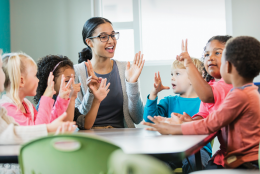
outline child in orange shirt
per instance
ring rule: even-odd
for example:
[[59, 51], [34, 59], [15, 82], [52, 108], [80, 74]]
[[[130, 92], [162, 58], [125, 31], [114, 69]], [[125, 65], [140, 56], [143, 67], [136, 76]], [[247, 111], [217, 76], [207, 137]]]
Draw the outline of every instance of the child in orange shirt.
[[[257, 88], [253, 83], [253, 79], [260, 73], [260, 42], [254, 38], [246, 36], [242, 36], [231, 39], [227, 42], [226, 47], [223, 52], [221, 60], [221, 66], [220, 70], [221, 76], [227, 84], [232, 84], [233, 87], [224, 100], [224, 101], [218, 109], [209, 114], [209, 116], [201, 120], [184, 123], [180, 125], [171, 124], [160, 121], [160, 117], [149, 118], [156, 124], [144, 123], [145, 125], [152, 126], [152, 128], [148, 128], [148, 130], [158, 131], [162, 134], [207, 134], [215, 132], [223, 128], [222, 135], [227, 147], [224, 160], [225, 168], [232, 168], [255, 169], [259, 168], [258, 163], [258, 153], [260, 137], [260, 97]], [[217, 169], [224, 168], [220, 165], [217, 165], [211, 162], [207, 168], [210, 169]]]

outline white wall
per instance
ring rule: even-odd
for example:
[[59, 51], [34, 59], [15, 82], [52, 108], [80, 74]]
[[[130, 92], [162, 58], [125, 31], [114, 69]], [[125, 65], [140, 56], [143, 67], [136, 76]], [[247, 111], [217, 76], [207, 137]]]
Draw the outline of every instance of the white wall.
[[77, 63], [78, 53], [81, 49], [85, 47], [82, 40], [82, 28], [85, 21], [91, 17], [91, 0], [36, 0], [10, 0], [10, 11], [11, 33], [11, 52], [22, 51], [26, 53], [36, 60], [48, 54], [59, 54], [68, 56], [74, 63]]

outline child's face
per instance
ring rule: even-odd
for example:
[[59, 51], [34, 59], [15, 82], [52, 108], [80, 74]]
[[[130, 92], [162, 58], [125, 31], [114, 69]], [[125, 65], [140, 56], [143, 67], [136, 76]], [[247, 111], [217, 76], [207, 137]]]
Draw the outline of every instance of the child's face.
[[0, 54], [0, 91], [1, 93], [4, 89], [5, 75], [2, 68], [2, 58]]
[[191, 86], [190, 79], [189, 81], [188, 75], [185, 69], [172, 69], [171, 72], [171, 85], [172, 83], [173, 92], [176, 94], [181, 94], [179, 95], [186, 93]]
[[61, 68], [60, 70], [60, 74], [58, 78], [55, 78], [54, 90], [56, 91], [56, 95], [60, 94], [59, 93], [61, 81], [62, 75], [63, 73], [65, 78], [65, 83], [67, 84], [71, 77], [72, 74], [75, 78], [75, 73], [74, 69], [70, 68], [68, 68], [64, 67], [66, 68]]
[[27, 71], [25, 75], [23, 75], [24, 77], [24, 85], [22, 89], [21, 89], [27, 97], [28, 96], [35, 96], [36, 94], [36, 92], [38, 85], [39, 80], [36, 75], [37, 73], [37, 67], [33, 64], [27, 60], [25, 60], [29, 62], [26, 62], [28, 66], [26, 67]]
[[221, 60], [222, 64], [221, 65], [220, 71], [221, 75], [225, 82], [225, 83], [230, 84], [231, 84], [230, 77], [228, 73], [228, 63], [225, 59], [225, 49], [224, 49]]
[[221, 65], [221, 61], [222, 53], [226, 45], [216, 40], [212, 40], [211, 42], [207, 44], [204, 54], [204, 64], [205, 68], [208, 73], [209, 74], [213, 77], [217, 79], [219, 79], [221, 78], [220, 69]]

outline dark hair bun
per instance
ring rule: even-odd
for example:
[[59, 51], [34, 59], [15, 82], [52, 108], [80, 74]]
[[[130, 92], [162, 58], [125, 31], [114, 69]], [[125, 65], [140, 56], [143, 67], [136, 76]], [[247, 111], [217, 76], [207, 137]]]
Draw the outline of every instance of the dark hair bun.
[[78, 63], [84, 62], [85, 61], [93, 59], [92, 58], [92, 52], [90, 48], [88, 47], [84, 48], [81, 52], [78, 53], [79, 55]]

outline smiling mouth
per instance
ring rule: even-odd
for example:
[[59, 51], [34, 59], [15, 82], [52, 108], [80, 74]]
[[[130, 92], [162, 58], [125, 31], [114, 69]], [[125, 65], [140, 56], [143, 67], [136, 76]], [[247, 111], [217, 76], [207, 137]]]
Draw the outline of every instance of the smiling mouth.
[[210, 64], [210, 65], [207, 66], [209, 67], [213, 67], [218, 66], [214, 64]]
[[172, 84], [172, 85], [173, 90], [176, 86], [175, 84]]
[[110, 53], [113, 53], [114, 51], [114, 46], [110, 46], [112, 47], [108, 47], [104, 49], [106, 50]]

